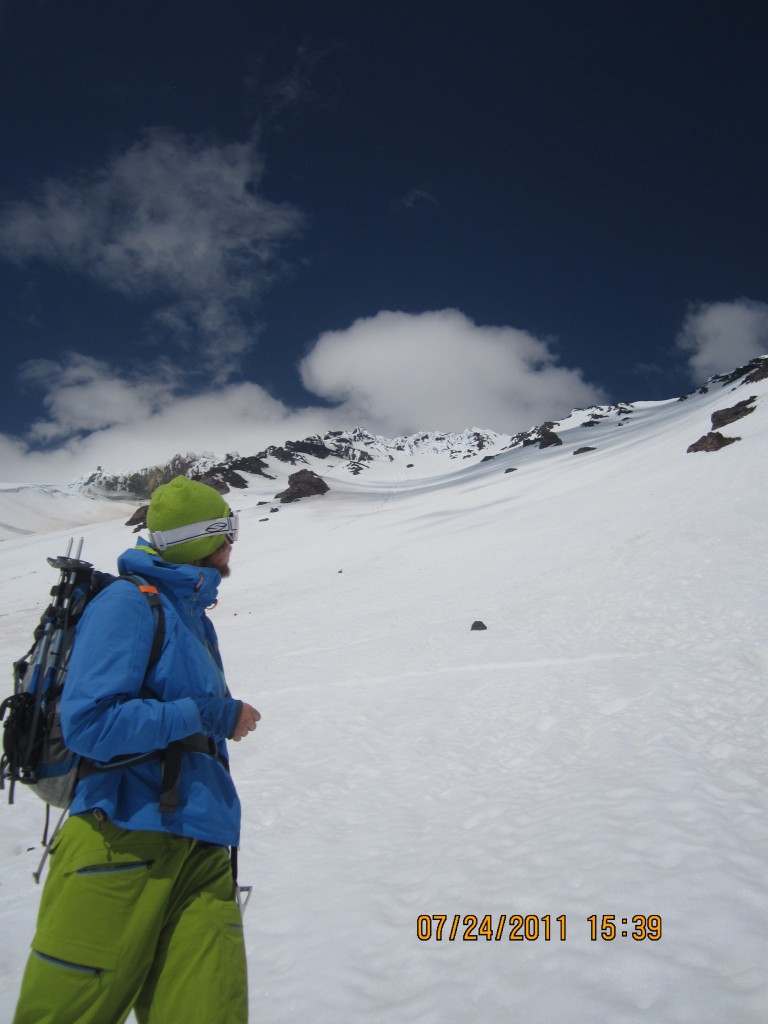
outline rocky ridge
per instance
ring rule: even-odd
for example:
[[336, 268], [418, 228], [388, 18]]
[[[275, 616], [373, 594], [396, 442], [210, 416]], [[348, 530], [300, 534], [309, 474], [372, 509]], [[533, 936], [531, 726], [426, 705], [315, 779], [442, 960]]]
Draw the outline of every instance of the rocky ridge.
[[[315, 483], [307, 488], [307, 472], [324, 484], [322, 474], [325, 467], [335, 475], [361, 475], [376, 464], [398, 464], [408, 471], [415, 463], [403, 463], [404, 458], [425, 459], [444, 465], [447, 472], [456, 461], [469, 465], [492, 461], [516, 449], [561, 449], [566, 435], [574, 455], [599, 451], [601, 438], [619, 428], [631, 429], [632, 421], [649, 406], [661, 403], [622, 403], [578, 409], [560, 421], [547, 421], [524, 432], [506, 434], [472, 428], [459, 433], [422, 432], [392, 439], [373, 434], [362, 427], [316, 435], [270, 447], [247, 457], [234, 452], [219, 460], [213, 453], [176, 455], [168, 463], [125, 474], [111, 474], [99, 467], [95, 472], [74, 482], [74, 487], [87, 495], [146, 499], [155, 487], [181, 473], [210, 485], [224, 494], [249, 487], [249, 476], [276, 481], [275, 500], [290, 501], [309, 493], [318, 494], [328, 489]], [[758, 396], [752, 395], [712, 412], [710, 429], [688, 447], [687, 452], [714, 451], [739, 441], [740, 437], [723, 435], [720, 430], [755, 411]], [[758, 357], [728, 373], [714, 376], [698, 389], [677, 399], [682, 402], [718, 389], [732, 391], [768, 378], [768, 356]], [[286, 466], [297, 470], [288, 479], [289, 487], [281, 491]], [[306, 470], [297, 489], [292, 478]]]

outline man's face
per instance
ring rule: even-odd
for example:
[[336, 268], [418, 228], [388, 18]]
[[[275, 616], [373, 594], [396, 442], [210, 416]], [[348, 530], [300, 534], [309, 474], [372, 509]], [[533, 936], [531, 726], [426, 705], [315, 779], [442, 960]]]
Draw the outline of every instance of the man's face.
[[229, 577], [231, 573], [229, 562], [232, 546], [229, 540], [225, 540], [223, 544], [210, 555], [198, 562], [199, 565], [216, 569], [224, 579]]

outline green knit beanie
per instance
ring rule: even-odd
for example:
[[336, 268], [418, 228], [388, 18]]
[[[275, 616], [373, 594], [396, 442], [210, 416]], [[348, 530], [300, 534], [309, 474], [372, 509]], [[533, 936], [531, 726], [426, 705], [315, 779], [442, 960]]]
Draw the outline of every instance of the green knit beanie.
[[[228, 517], [230, 508], [220, 493], [211, 487], [183, 476], [178, 476], [166, 484], [158, 486], [152, 494], [147, 515], [147, 526], [150, 532], [171, 530], [199, 522]], [[224, 533], [207, 537], [203, 537], [169, 547], [161, 554], [165, 561], [176, 564], [189, 563], [205, 558], [219, 548], [226, 539]]]

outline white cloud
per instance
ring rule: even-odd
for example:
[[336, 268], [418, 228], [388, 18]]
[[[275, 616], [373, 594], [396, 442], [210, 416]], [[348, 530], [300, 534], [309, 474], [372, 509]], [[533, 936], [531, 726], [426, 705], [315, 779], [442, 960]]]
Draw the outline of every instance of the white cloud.
[[729, 302], [704, 303], [691, 310], [677, 339], [678, 348], [690, 353], [688, 362], [692, 379], [697, 383], [701, 383], [710, 376], [730, 370], [749, 361], [753, 357], [764, 354], [768, 351], [768, 304], [745, 299]]
[[173, 394], [172, 383], [156, 371], [147, 379], [132, 380], [130, 376], [120, 375], [101, 360], [74, 353], [61, 362], [50, 360], [32, 360], [25, 364], [20, 375], [23, 382], [44, 388], [43, 403], [49, 417], [34, 422], [27, 434], [28, 441], [45, 443], [140, 420], [161, 407]]
[[[326, 332], [318, 338], [298, 367], [304, 386], [324, 402], [291, 409], [254, 382], [217, 384], [212, 378], [205, 389], [190, 395], [184, 377], [170, 360], [156, 362], [151, 375], [121, 371], [103, 361], [71, 352], [60, 361], [36, 360], [25, 365], [23, 383], [42, 388], [46, 416], [35, 423], [26, 438], [0, 437], [0, 476], [7, 481], [64, 483], [101, 465], [110, 472], [128, 471], [163, 462], [176, 453], [211, 451], [220, 456], [233, 451], [251, 455], [271, 444], [360, 425], [390, 438], [423, 430], [461, 430], [473, 426], [511, 433], [567, 414], [572, 408], [606, 402], [604, 391], [586, 381], [579, 369], [562, 367], [548, 342], [517, 328], [478, 326], [458, 310], [449, 309], [418, 314], [385, 311], [357, 321], [346, 330]], [[686, 320], [677, 343], [691, 353], [691, 370], [699, 378], [734, 366], [766, 351], [768, 338], [768, 305], [746, 301], [699, 306]]]
[[285, 242], [300, 231], [303, 217], [295, 207], [266, 200], [257, 191], [264, 167], [253, 142], [220, 144], [185, 138], [176, 132], [159, 128], [150, 130], [124, 153], [117, 154], [100, 171], [73, 181], [47, 180], [37, 200], [7, 203], [0, 216], [0, 254], [21, 265], [33, 260], [70, 268], [126, 295], [155, 298], [161, 307], [170, 307], [172, 315], [165, 323], [183, 322], [220, 380], [225, 380], [238, 369], [238, 356], [255, 341], [243, 322], [241, 306], [256, 299], [281, 271]]
[[420, 187], [415, 187], [406, 196], [392, 201], [389, 208], [391, 213], [406, 213], [425, 205], [440, 206], [439, 200], [430, 192], [426, 188]]
[[[178, 453], [211, 451], [220, 456], [233, 451], [246, 455], [254, 454], [268, 445], [325, 429], [325, 417], [313, 415], [313, 410], [292, 411], [255, 383], [239, 383], [198, 395], [175, 398], [150, 415], [117, 425], [107, 431], [90, 434], [75, 445], [69, 444], [72, 466], [92, 468], [100, 464], [110, 471], [125, 471], [159, 463]], [[87, 470], [79, 468], [66, 479]]]
[[[0, 473], [5, 480], [64, 483], [101, 465], [110, 472], [129, 471], [164, 461], [177, 453], [211, 451], [221, 456], [233, 450], [250, 455], [272, 444], [359, 425], [392, 437], [420, 430], [459, 430], [473, 426], [511, 432], [566, 414], [574, 406], [591, 404], [604, 398], [599, 389], [584, 382], [580, 372], [560, 367], [547, 345], [526, 332], [510, 328], [478, 327], [457, 310], [418, 314], [385, 312], [355, 323], [346, 331], [323, 334], [299, 367], [306, 388], [334, 404], [291, 409], [251, 381], [214, 387], [193, 395], [184, 394], [172, 370], [159, 363], [150, 378], [118, 371], [101, 360], [72, 353], [59, 362], [39, 360], [26, 365], [25, 383], [43, 388], [46, 418], [37, 422], [26, 439], [0, 438]], [[45, 444], [48, 451], [31, 450]]]
[[[29, 442], [48, 441], [52, 444], [45, 450], [36, 450], [23, 440], [0, 435], [0, 477], [3, 481], [65, 484], [101, 465], [109, 472], [131, 471], [164, 462], [177, 453], [212, 451], [220, 457], [233, 450], [249, 456], [272, 444], [279, 444], [340, 426], [332, 410], [307, 408], [293, 411], [254, 383], [231, 384], [202, 394], [180, 396], [171, 390], [150, 392], [140, 381], [122, 381], [106, 367], [103, 377], [65, 387], [63, 396], [47, 403], [52, 418], [37, 425]], [[91, 424], [87, 403], [114, 402], [114, 413], [94, 412]]]
[[324, 333], [299, 366], [305, 388], [339, 405], [337, 412], [350, 424], [358, 422], [390, 436], [422, 430], [461, 430], [472, 425], [509, 433], [570, 412], [573, 407], [589, 405], [605, 399], [602, 390], [584, 381], [580, 371], [561, 367], [547, 344], [524, 331], [509, 327], [479, 327], [458, 310], [451, 309], [413, 315], [400, 312], [380, 312], [374, 317], [358, 320], [348, 330]]

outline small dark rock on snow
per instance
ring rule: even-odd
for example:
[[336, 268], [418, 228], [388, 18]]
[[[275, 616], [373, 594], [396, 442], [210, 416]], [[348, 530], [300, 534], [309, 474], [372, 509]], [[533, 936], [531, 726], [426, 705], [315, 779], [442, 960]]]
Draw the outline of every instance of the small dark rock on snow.
[[487, 626], [480, 620], [476, 620], [472, 623], [471, 630], [472, 631], [486, 630]]

